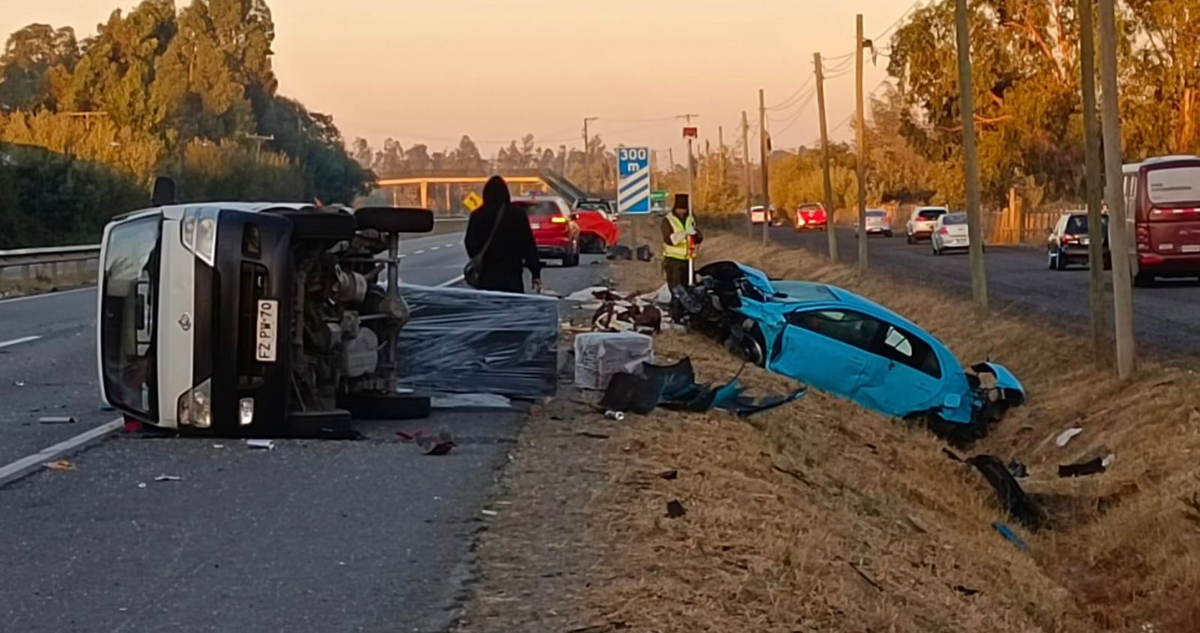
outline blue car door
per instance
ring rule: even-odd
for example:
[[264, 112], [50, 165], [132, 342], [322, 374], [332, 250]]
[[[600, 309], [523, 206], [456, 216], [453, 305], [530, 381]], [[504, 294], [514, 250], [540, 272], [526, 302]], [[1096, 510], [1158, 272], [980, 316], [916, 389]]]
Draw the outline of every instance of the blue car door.
[[866, 406], [896, 416], [904, 416], [912, 413], [932, 410], [940, 407], [944, 402], [942, 371], [936, 352], [930, 344], [906, 329], [884, 322], [875, 339], [872, 349], [873, 360], [869, 362], [864, 383], [860, 391], [860, 401]]
[[837, 308], [804, 308], [788, 313], [785, 326], [777, 351], [771, 356], [770, 370], [794, 378], [820, 390], [856, 400], [866, 379], [870, 354], [867, 350], [882, 324], [878, 321], [857, 313]]

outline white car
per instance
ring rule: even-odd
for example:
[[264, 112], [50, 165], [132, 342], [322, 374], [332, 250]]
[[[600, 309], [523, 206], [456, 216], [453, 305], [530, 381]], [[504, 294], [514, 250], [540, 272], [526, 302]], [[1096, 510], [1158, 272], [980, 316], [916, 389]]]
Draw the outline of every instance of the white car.
[[907, 243], [914, 244], [923, 239], [931, 238], [938, 218], [949, 211], [943, 207], [919, 207], [913, 211], [905, 227]]
[[969, 237], [967, 217], [966, 213], [960, 212], [956, 213], [947, 213], [939, 216], [935, 223], [934, 229], [931, 235], [931, 242], [933, 253], [939, 256], [948, 251], [969, 249]]
[[[865, 223], [867, 236], [880, 235], [890, 238], [893, 234], [893, 230], [891, 220], [886, 211], [878, 209], [867, 209], [866, 214]], [[859, 230], [856, 222], [855, 229], [856, 238], [858, 236]]]

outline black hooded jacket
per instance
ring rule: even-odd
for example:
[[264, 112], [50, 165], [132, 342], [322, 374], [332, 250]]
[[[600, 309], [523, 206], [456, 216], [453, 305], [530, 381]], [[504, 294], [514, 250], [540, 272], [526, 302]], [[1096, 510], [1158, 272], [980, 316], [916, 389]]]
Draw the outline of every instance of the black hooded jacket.
[[[506, 182], [498, 176], [492, 176], [483, 189], [483, 205], [470, 215], [464, 241], [468, 256], [474, 258], [481, 252], [495, 229], [495, 236], [484, 257], [480, 273], [480, 289], [513, 292], [524, 292], [523, 268], [528, 268], [535, 280], [540, 278], [541, 265], [535, 241], [524, 209], [511, 204], [511, 196]], [[501, 209], [505, 211], [498, 227], [496, 221]]]

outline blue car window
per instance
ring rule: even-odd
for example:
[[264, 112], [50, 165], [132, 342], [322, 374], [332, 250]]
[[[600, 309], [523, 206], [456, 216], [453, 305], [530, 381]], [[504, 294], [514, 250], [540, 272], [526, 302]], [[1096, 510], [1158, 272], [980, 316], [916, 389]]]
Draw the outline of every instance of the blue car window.
[[854, 311], [844, 310], [819, 310], [815, 311], [797, 311], [788, 315], [788, 324], [805, 329], [910, 367], [936, 378], [941, 378], [941, 369], [936, 354], [930, 345], [916, 336], [877, 319]]
[[923, 341], [893, 326], [888, 325], [886, 336], [883, 341], [882, 355], [890, 359], [908, 366], [936, 378], [941, 378], [940, 364], [932, 347]]
[[873, 341], [884, 323], [856, 312], [839, 310], [823, 310], [821, 311], [800, 311], [791, 313], [788, 318], [791, 324], [867, 351], [872, 351]]

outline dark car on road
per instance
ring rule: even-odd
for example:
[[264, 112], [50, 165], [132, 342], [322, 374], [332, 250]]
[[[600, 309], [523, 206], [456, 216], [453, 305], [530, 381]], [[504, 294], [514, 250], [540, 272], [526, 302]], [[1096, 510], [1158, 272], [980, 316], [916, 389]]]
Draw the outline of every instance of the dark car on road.
[[[1049, 234], [1047, 243], [1048, 259], [1048, 267], [1053, 270], [1064, 270], [1073, 265], [1089, 266], [1089, 218], [1086, 210], [1064, 212], [1054, 227], [1048, 230]], [[1111, 258], [1108, 239], [1108, 215], [1103, 216], [1103, 232], [1104, 238], [1103, 249], [1105, 268], [1111, 267]]]

